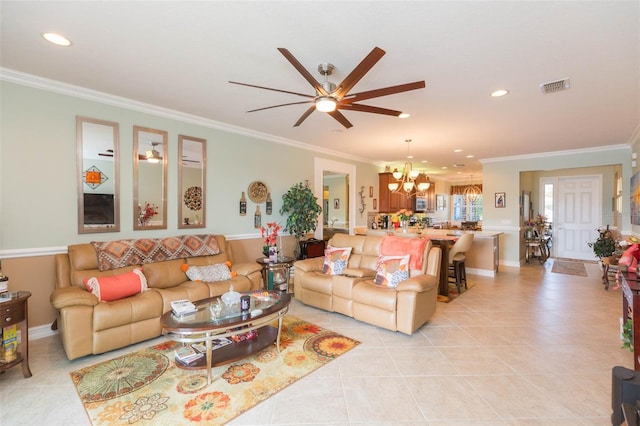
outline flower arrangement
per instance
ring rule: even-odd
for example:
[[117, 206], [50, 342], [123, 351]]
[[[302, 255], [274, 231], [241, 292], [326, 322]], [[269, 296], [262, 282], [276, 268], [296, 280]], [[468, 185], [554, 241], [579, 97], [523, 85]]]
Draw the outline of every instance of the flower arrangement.
[[275, 222], [270, 222], [272, 223], [267, 223], [267, 227], [261, 226], [261, 235], [264, 242], [267, 247], [275, 246], [277, 244], [277, 240], [278, 232], [283, 228], [279, 224]]
[[533, 220], [529, 219], [524, 221], [524, 226], [529, 229], [533, 229], [536, 225], [536, 224]]
[[538, 214], [534, 220], [535, 227], [541, 230], [542, 230], [546, 227], [546, 223], [548, 220], [549, 219], [545, 216], [541, 214]]
[[156, 206], [145, 201], [144, 209], [139, 203], [138, 206], [138, 221], [140, 226], [147, 226], [149, 220], [154, 216], [158, 214], [158, 210]]
[[396, 214], [402, 222], [403, 221], [408, 221], [411, 217], [413, 213], [411, 210], [403, 209], [402, 209], [396, 213]]

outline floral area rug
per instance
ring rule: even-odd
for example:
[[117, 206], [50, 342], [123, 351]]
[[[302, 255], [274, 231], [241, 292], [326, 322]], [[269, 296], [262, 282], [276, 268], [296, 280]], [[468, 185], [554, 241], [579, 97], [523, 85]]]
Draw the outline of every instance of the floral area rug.
[[[449, 287], [448, 296], [438, 295], [438, 302], [448, 303], [455, 299], [461, 295], [458, 291], [455, 283], [449, 283]], [[462, 287], [462, 295], [476, 285], [469, 281], [467, 284], [467, 289], [464, 288], [464, 284]]]
[[584, 263], [580, 261], [575, 261], [573, 262], [569, 261], [565, 261], [555, 260], [553, 264], [551, 272], [571, 275], [582, 276], [588, 276]]
[[283, 324], [279, 355], [274, 344], [247, 358], [212, 369], [212, 384], [206, 385], [206, 370], [187, 370], [176, 367], [174, 360], [174, 350], [181, 344], [170, 341], [139, 351], [72, 372], [71, 378], [93, 425], [132, 425], [185, 425], [199, 422], [209, 425], [224, 424], [252, 407], [358, 345], [358, 341], [352, 339], [291, 316], [285, 316]]

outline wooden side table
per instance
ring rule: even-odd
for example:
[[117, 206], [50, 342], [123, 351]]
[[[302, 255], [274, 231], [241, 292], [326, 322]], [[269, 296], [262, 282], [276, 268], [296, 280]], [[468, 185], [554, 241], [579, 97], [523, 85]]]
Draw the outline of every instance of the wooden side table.
[[[285, 256], [279, 257], [277, 261], [273, 262], [266, 258], [259, 258], [255, 261], [261, 265], [262, 265], [263, 285], [266, 290], [271, 290], [277, 287], [281, 289], [286, 283], [286, 292], [289, 292], [290, 268], [292, 267], [295, 260], [293, 257], [288, 257]], [[275, 278], [278, 274], [281, 278], [281, 282], [275, 282], [274, 276]], [[270, 284], [270, 276], [272, 281]]]
[[32, 376], [29, 366], [28, 359], [28, 299], [31, 295], [31, 292], [25, 291], [11, 293], [12, 298], [0, 302], [0, 328], [2, 328], [16, 324], [21, 332], [21, 339], [15, 359], [6, 363], [0, 362], [0, 373], [21, 363], [23, 375], [27, 378]]

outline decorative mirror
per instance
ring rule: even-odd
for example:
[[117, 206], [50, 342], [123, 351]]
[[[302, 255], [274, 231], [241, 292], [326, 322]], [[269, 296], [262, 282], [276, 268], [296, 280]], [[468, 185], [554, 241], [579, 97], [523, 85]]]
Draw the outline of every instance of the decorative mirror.
[[120, 231], [119, 198], [119, 127], [118, 123], [84, 117], [76, 116], [78, 192], [78, 234], [91, 233], [116, 232]]
[[178, 154], [180, 157], [178, 164], [178, 183], [179, 187], [178, 196], [178, 228], [205, 228], [206, 208], [205, 198], [206, 188], [206, 140], [182, 135], [179, 135], [178, 142]]
[[167, 143], [168, 135], [166, 131], [134, 126], [134, 218], [133, 230], [156, 229], [167, 229]]

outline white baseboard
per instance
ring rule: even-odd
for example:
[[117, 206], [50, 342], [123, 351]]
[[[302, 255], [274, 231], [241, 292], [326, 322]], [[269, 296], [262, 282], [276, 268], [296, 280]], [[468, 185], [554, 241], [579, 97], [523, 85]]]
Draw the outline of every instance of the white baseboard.
[[50, 324], [46, 325], [43, 325], [29, 328], [29, 340], [35, 340], [46, 337], [58, 334], [58, 330], [51, 330], [51, 325]]
[[470, 275], [476, 275], [480, 276], [495, 277], [497, 273], [493, 270], [489, 270], [472, 268], [467, 267], [466, 269], [466, 273]]

